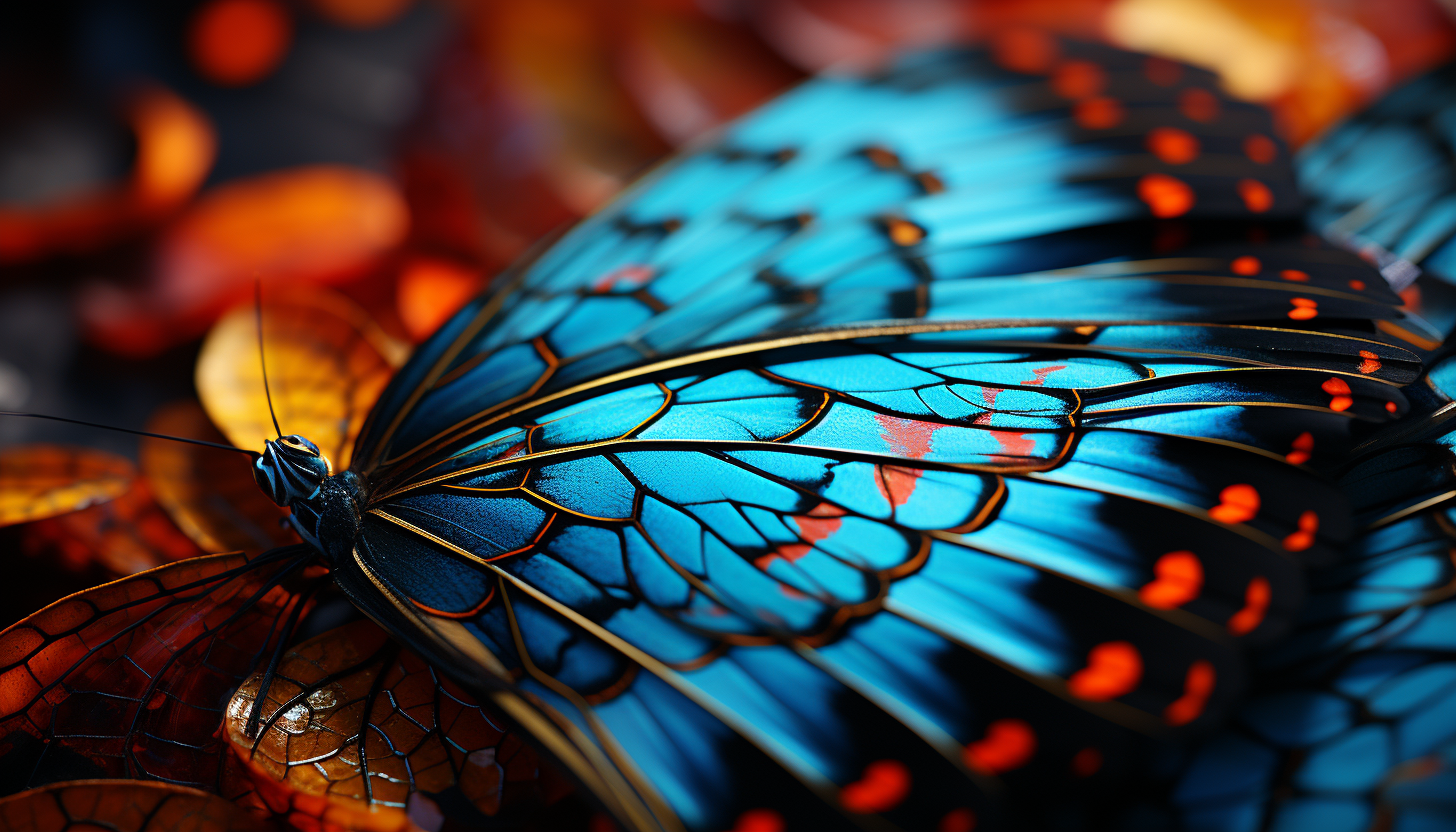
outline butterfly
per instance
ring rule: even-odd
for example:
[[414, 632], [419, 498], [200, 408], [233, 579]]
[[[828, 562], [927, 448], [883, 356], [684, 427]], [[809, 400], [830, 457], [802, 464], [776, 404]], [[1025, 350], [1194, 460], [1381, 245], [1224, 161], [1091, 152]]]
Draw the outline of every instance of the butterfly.
[[[702, 148], [668, 163], [606, 209], [522, 263], [440, 328], [392, 378], [362, 422], [345, 468], [308, 436], [278, 432], [251, 461], [258, 486], [290, 514], [303, 545], [185, 561], [63, 601], [0, 635], [0, 719], [12, 789], [79, 775], [218, 779], [217, 763], [184, 740], [219, 722], [218, 698], [254, 667], [278, 678], [287, 634], [328, 585], [538, 746], [626, 828], [700, 830], [1057, 828], [1097, 814], [1150, 746], [1219, 724], [1245, 687], [1244, 646], [1275, 641], [1295, 619], [1308, 566], [1332, 561], [1351, 533], [1344, 495], [1315, 473], [1410, 407], [1402, 392], [1438, 339], [1360, 258], [1298, 234], [1295, 178], [1265, 112], [1220, 96], [1208, 73], [1115, 50], [1048, 39], [911, 56], [873, 76], [819, 78], [735, 123]], [[233, 724], [251, 737], [267, 722], [257, 688]]]

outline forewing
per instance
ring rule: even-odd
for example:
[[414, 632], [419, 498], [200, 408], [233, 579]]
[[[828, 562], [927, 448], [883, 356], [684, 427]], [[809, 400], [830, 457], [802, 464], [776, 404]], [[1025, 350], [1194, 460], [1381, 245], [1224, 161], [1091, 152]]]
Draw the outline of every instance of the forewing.
[[9, 792], [62, 780], [97, 778], [154, 779], [227, 793], [236, 789], [224, 780], [225, 744], [218, 734], [227, 695], [284, 636], [307, 602], [309, 581], [301, 572], [311, 556], [300, 548], [286, 548], [250, 560], [242, 555], [215, 555], [172, 564], [66, 597], [0, 633], [0, 734], [3, 744], [4, 791]]
[[876, 77], [815, 79], [728, 128], [704, 149], [671, 162], [452, 319], [390, 384], [360, 441], [365, 469], [389, 465], [435, 438], [441, 428], [539, 393], [656, 356], [778, 330], [925, 314], [926, 292], [941, 280], [1060, 268], [1129, 254], [1130, 248], [1168, 245], [1146, 231], [1082, 233], [1090, 227], [1155, 218], [1289, 219], [1298, 214], [1292, 172], [1266, 112], [1221, 96], [1212, 75], [1187, 67], [1150, 70], [1146, 58], [1107, 48], [1047, 40], [1032, 64], [971, 50], [913, 56]]

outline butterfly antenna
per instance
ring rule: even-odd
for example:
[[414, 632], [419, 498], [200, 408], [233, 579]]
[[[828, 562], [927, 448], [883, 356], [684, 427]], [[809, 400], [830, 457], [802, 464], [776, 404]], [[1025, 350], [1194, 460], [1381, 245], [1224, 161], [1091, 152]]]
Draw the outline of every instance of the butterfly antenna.
[[252, 458], [260, 456], [257, 452], [224, 444], [119, 427], [69, 418], [37, 413], [10, 411], [0, 411], [0, 416], [34, 418], [60, 422], [154, 438], [179, 442], [246, 454]]
[[264, 349], [262, 297], [261, 279], [256, 279], [255, 284], [255, 311], [257, 335], [260, 363], [265, 394], [269, 411], [277, 436], [282, 437], [281, 431], [272, 402], [266, 367], [266, 359]]

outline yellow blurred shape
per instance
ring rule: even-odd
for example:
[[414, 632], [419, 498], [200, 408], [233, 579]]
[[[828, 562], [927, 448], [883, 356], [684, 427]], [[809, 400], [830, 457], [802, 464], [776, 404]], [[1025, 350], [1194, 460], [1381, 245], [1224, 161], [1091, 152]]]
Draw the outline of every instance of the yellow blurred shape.
[[[263, 306], [263, 338], [273, 405], [283, 433], [303, 435], [317, 444], [339, 472], [348, 466], [353, 443], [371, 406], [408, 352], [408, 346], [381, 330], [362, 310], [338, 294], [318, 289], [292, 289], [285, 295], [279, 292]], [[231, 310], [213, 328], [204, 342], [196, 367], [195, 382], [200, 399], [213, 422], [235, 446], [260, 451], [265, 440], [275, 438], [264, 390], [254, 305], [248, 303]]]
[[[1112, 41], [1127, 48], [1169, 56], [1218, 71], [1230, 94], [1249, 99], [1269, 99], [1286, 91], [1297, 79], [1302, 60], [1293, 42], [1298, 36], [1291, 28], [1296, 22], [1287, 15], [1264, 13], [1256, 20], [1218, 0], [1119, 0], [1108, 11], [1105, 24]], [[1276, 13], [1281, 4], [1271, 4]]]
[[410, 260], [401, 271], [397, 288], [397, 304], [399, 315], [411, 338], [421, 342], [432, 333], [454, 313], [482, 289], [483, 280], [478, 271], [447, 260], [421, 257]]
[[0, 449], [0, 526], [32, 521], [81, 509], [116, 498], [129, 488], [137, 475], [134, 466], [125, 458], [93, 449], [46, 444], [27, 444]]

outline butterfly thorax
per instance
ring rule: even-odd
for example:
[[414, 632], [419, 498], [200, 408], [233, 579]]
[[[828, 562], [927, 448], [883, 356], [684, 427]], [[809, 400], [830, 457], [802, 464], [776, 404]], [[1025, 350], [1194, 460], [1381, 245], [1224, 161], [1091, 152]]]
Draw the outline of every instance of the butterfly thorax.
[[254, 463], [253, 474], [256, 482], [275, 503], [291, 510], [289, 522], [306, 542], [312, 545], [332, 561], [347, 554], [352, 550], [360, 525], [364, 482], [351, 470], [335, 475], [330, 462], [312, 442], [301, 436], [291, 435], [266, 441], [264, 450]]

